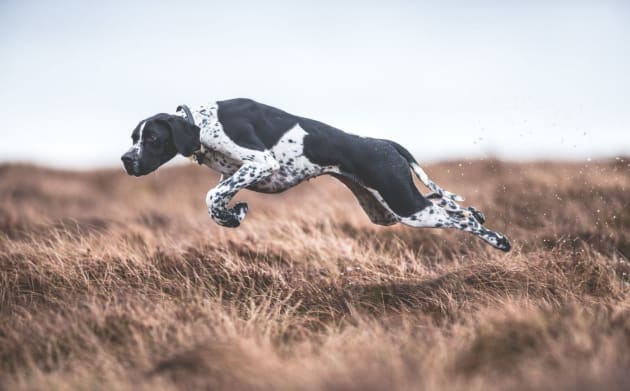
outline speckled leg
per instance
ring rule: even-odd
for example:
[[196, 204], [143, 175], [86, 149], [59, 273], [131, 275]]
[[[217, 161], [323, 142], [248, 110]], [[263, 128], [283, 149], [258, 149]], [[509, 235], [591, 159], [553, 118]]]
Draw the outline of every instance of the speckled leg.
[[438, 194], [433, 192], [424, 197], [432, 200], [433, 203], [443, 208], [448, 212], [462, 212], [467, 211], [471, 212], [473, 217], [481, 224], [485, 224], [485, 215], [480, 211], [473, 207], [462, 208], [459, 204], [451, 199], [443, 197]]
[[474, 234], [494, 247], [504, 251], [508, 251], [512, 248], [506, 236], [500, 233], [491, 231], [482, 226], [475, 216], [475, 212], [459, 208], [459, 210], [448, 210], [441, 206], [442, 200], [438, 199], [429, 199], [433, 204], [408, 217], [401, 218], [402, 223], [410, 226], [417, 227], [453, 228]]
[[227, 227], [238, 227], [248, 211], [248, 206], [245, 202], [237, 203], [233, 208], [228, 208], [227, 206], [238, 191], [260, 181], [269, 176], [279, 168], [277, 162], [266, 159], [265, 160], [254, 162], [248, 162], [243, 165], [231, 176], [223, 180], [214, 188], [207, 193], [206, 202], [208, 208], [208, 212], [214, 221], [220, 225]]

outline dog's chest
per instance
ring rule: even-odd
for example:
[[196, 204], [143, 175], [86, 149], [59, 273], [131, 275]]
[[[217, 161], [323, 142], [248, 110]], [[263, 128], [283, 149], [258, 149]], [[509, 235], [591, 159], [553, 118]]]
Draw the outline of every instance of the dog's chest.
[[222, 125], [218, 119], [218, 107], [216, 103], [199, 108], [201, 109], [193, 114], [195, 123], [199, 124], [200, 130], [200, 141], [205, 150], [203, 164], [224, 175], [229, 176], [236, 172], [242, 164], [243, 159], [249, 154], [248, 150], [235, 144], [224, 132]]
[[240, 168], [241, 164], [237, 161], [227, 156], [216, 151], [207, 151], [204, 155], [203, 160], [203, 164], [220, 173], [225, 176], [229, 176], [233, 174]]

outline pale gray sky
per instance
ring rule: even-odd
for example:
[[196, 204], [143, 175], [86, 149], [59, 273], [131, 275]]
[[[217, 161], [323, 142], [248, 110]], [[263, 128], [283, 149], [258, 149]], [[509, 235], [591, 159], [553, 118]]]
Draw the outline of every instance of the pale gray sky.
[[180, 102], [193, 106], [212, 100], [246, 96], [363, 135], [391, 138], [407, 146], [421, 161], [463, 157], [497, 156], [510, 159], [557, 158], [582, 159], [630, 153], [630, 2], [626, 1], [322, 1], [313, 2], [281, 1], [162, 2], [156, 1], [0, 1], [0, 113], [2, 118], [0, 160], [25, 160], [73, 168], [119, 165], [119, 156], [130, 144], [130, 132], [140, 119], [158, 112], [172, 112]]

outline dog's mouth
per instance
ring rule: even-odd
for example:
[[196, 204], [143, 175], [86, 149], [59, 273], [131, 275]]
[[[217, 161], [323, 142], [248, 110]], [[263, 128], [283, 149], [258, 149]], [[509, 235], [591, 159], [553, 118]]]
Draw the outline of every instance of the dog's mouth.
[[128, 161], [130, 162], [126, 162], [123, 164], [126, 171], [128, 175], [133, 176], [140, 176], [139, 169], [139, 163], [136, 161]]
[[132, 161], [125, 164], [124, 165], [125, 170], [128, 175], [137, 177], [144, 176], [152, 172], [153, 170], [148, 169], [138, 161]]

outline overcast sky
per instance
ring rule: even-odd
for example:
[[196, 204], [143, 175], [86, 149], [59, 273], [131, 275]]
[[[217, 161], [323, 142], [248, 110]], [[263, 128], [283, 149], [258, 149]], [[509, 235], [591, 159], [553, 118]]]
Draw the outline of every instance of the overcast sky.
[[561, 158], [581, 159], [630, 154], [630, 1], [380, 1], [283, 1], [160, 2], [156, 1], [1, 1], [0, 6], [0, 113], [2, 118], [0, 160], [32, 161], [72, 168], [119, 165], [119, 156], [130, 144], [130, 133], [139, 120], [158, 112], [172, 112], [181, 102], [194, 106], [213, 100], [246, 96], [300, 115], [311, 117], [354, 133], [393, 139], [407, 146], [422, 161], [462, 157], [497, 156], [510, 159]]

